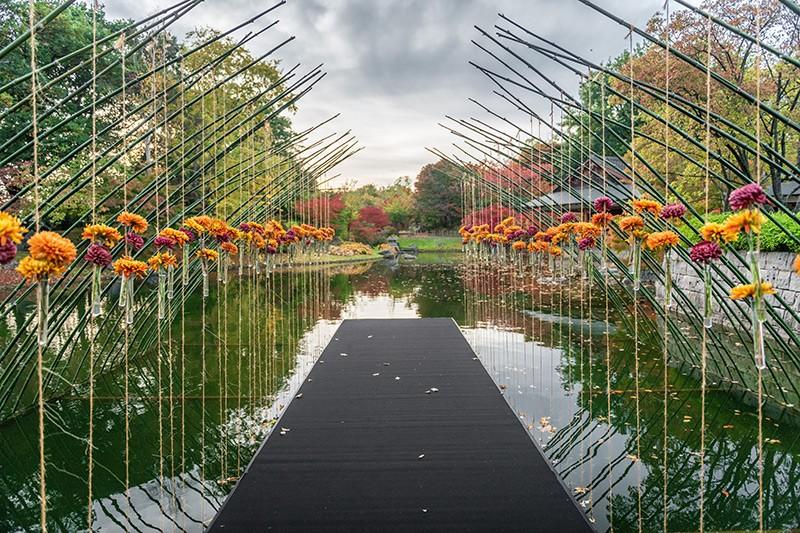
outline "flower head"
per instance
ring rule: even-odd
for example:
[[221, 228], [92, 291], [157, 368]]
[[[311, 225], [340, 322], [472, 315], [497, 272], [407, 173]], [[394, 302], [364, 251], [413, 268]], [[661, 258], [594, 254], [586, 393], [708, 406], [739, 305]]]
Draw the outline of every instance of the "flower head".
[[186, 242], [190, 243], [195, 241], [196, 240], [196, 236], [194, 232], [190, 229], [185, 227], [181, 227], [178, 231], [182, 233], [186, 236], [188, 240]]
[[175, 240], [167, 236], [162, 235], [158, 235], [153, 241], [153, 245], [158, 248], [166, 248], [170, 249], [174, 248], [177, 244]]
[[64, 268], [70, 264], [77, 256], [77, 251], [74, 245], [69, 239], [65, 238], [54, 232], [48, 231], [42, 231], [33, 235], [28, 241], [28, 248], [31, 257], [38, 260], [48, 262], [60, 268]]
[[702, 264], [708, 264], [715, 260], [719, 259], [722, 255], [722, 249], [718, 243], [713, 241], [701, 241], [701, 242], [693, 246], [690, 251], [690, 257], [694, 262]]
[[760, 233], [762, 225], [765, 221], [765, 218], [760, 211], [753, 209], [746, 209], [733, 214], [726, 219], [724, 223], [724, 236], [727, 241], [735, 241], [738, 237], [740, 233], [751, 233], [756, 234]]
[[125, 243], [131, 247], [135, 250], [141, 249], [144, 245], [144, 240], [141, 236], [136, 233], [132, 232], [127, 232], [124, 238]]
[[212, 224], [212, 218], [204, 215], [198, 215], [200, 216], [190, 217], [184, 221], [184, 226], [186, 227], [196, 234], [202, 234], [209, 230]]
[[232, 242], [224, 242], [220, 244], [220, 246], [221, 250], [229, 254], [230, 255], [234, 255], [238, 253], [238, 249], [237, 245]]
[[8, 243], [17, 244], [22, 243], [23, 235], [28, 230], [21, 226], [20, 220], [16, 217], [8, 213], [0, 211], [0, 245], [7, 245]]
[[660, 218], [666, 220], [670, 220], [680, 218], [685, 215], [687, 209], [683, 204], [677, 203], [669, 204], [663, 206], [660, 213]]
[[659, 216], [661, 209], [661, 204], [656, 201], [648, 199], [636, 199], [632, 200], [631, 204], [637, 214], [641, 214], [645, 212], [651, 213], [652, 215]]
[[578, 220], [578, 216], [573, 212], [566, 212], [561, 215], [560, 220], [561, 223], [570, 223], [575, 222]]
[[207, 248], [203, 248], [197, 251], [195, 255], [202, 260], [215, 261], [218, 259], [219, 255], [217, 251]]
[[720, 242], [726, 239], [725, 227], [723, 224], [711, 222], [707, 222], [700, 228], [699, 233], [704, 241]]
[[17, 247], [15, 243], [9, 240], [4, 244], [0, 244], [0, 264], [7, 264], [11, 262], [16, 256], [17, 252]]
[[147, 263], [136, 260], [129, 256], [124, 256], [118, 259], [113, 263], [113, 267], [115, 274], [130, 278], [134, 277], [141, 278], [145, 277], [147, 273], [148, 267]]
[[156, 271], [170, 267], [177, 268], [178, 264], [176, 256], [170, 252], [161, 252], [154, 255], [148, 259], [148, 264], [151, 270]]
[[93, 243], [102, 244], [109, 247], [114, 246], [122, 237], [118, 230], [110, 226], [103, 224], [92, 224], [86, 226], [83, 230], [82, 235], [82, 239], [89, 240]]
[[551, 256], [558, 257], [562, 255], [562, 249], [559, 247], [554, 245], [550, 245], [548, 251]]
[[796, 274], [800, 275], [800, 254], [798, 254], [795, 259], [793, 264], [793, 268]]
[[125, 227], [138, 234], [142, 234], [146, 232], [149, 226], [145, 218], [137, 214], [125, 211], [118, 215], [116, 219], [117, 222]]
[[677, 234], [671, 231], [664, 231], [660, 232], [655, 232], [648, 235], [646, 239], [646, 245], [651, 250], [655, 250], [667, 247], [671, 247], [677, 245], [679, 241], [679, 238]]
[[159, 233], [159, 237], [165, 237], [174, 241], [174, 246], [182, 246], [190, 241], [190, 236], [186, 232], [172, 228], [165, 228]]
[[750, 208], [754, 206], [766, 204], [768, 200], [763, 188], [758, 183], [750, 183], [731, 192], [728, 199], [732, 209], [738, 211]]
[[516, 251], [523, 251], [527, 249], [527, 243], [523, 241], [519, 240], [518, 241], [514, 241], [512, 244], [512, 249]]
[[597, 226], [602, 227], [607, 227], [613, 219], [613, 215], [609, 212], [599, 212], [592, 215], [592, 223]]
[[633, 215], [620, 218], [617, 223], [621, 230], [627, 233], [632, 234], [644, 228], [644, 220], [639, 216]]
[[[756, 292], [756, 286], [752, 284], [733, 286], [730, 290], [729, 297], [733, 300], [742, 300], [753, 297]], [[760, 295], [771, 295], [777, 293], [770, 282], [762, 282], [760, 286]]]
[[595, 239], [591, 236], [582, 238], [578, 242], [578, 248], [581, 250], [586, 250], [595, 247]]
[[21, 260], [16, 269], [25, 279], [31, 282], [37, 282], [47, 278], [49, 276], [60, 276], [64, 271], [66, 267], [60, 267], [48, 261], [37, 259], [29, 255]]
[[594, 200], [593, 205], [595, 210], [599, 213], [605, 213], [611, 211], [614, 207], [614, 203], [609, 197], [605, 196], [601, 196]]
[[84, 260], [89, 263], [103, 267], [106, 267], [110, 265], [112, 261], [112, 255], [109, 249], [101, 243], [91, 243], [87, 249], [84, 256]]

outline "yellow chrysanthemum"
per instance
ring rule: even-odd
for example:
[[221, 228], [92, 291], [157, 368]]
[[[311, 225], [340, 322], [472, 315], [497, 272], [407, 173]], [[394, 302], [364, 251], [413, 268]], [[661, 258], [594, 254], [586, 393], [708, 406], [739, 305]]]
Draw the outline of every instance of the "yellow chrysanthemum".
[[736, 240], [741, 233], [748, 233], [759, 234], [762, 226], [766, 219], [759, 210], [750, 209], [737, 212], [727, 218], [724, 223], [724, 235], [726, 240], [731, 242]]
[[10, 242], [16, 244], [22, 243], [23, 235], [28, 230], [21, 226], [21, 221], [16, 217], [5, 212], [0, 212], [0, 245], [6, 246]]
[[195, 255], [199, 258], [205, 260], [212, 261], [216, 261], [220, 255], [216, 251], [208, 248], [204, 248], [197, 251]]
[[[732, 287], [730, 290], [729, 297], [733, 300], [742, 300], [753, 297], [755, 293], [755, 284], [746, 284]], [[770, 282], [761, 282], [761, 295], [771, 295], [777, 293]]]
[[135, 260], [129, 256], [124, 256], [112, 263], [115, 274], [124, 276], [129, 278], [133, 277], [142, 278], [147, 275], [148, 268], [148, 264], [141, 261]]
[[165, 237], [175, 241], [176, 245], [182, 246], [188, 242], [189, 236], [185, 232], [171, 228], [164, 228], [159, 234], [159, 236]]
[[82, 239], [105, 245], [110, 248], [114, 246], [122, 237], [118, 230], [110, 226], [103, 224], [92, 224], [85, 227], [82, 233]]
[[703, 240], [718, 243], [726, 240], [725, 226], [721, 223], [707, 222], [700, 228], [699, 232]]
[[148, 259], [148, 264], [151, 270], [156, 271], [170, 267], [177, 268], [178, 264], [176, 256], [169, 252], [161, 252], [163, 253], [158, 253]]
[[49, 276], [59, 276], [64, 272], [65, 268], [54, 264], [48, 261], [36, 259], [31, 256], [27, 256], [21, 260], [16, 269], [25, 279], [31, 282], [37, 282]]

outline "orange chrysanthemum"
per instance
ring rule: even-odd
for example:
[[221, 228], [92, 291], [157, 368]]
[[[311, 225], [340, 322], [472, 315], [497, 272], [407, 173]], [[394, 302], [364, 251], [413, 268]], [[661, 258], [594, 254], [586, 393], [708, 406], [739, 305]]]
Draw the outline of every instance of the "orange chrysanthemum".
[[[745, 285], [739, 285], [731, 288], [729, 296], [732, 300], [742, 300], [753, 297], [755, 294], [755, 284], [747, 284]], [[768, 295], [775, 294], [776, 292], [771, 283], [767, 282], [761, 282], [761, 295]]]
[[638, 199], [631, 201], [631, 204], [637, 214], [641, 214], [647, 212], [657, 216], [659, 215], [662, 207], [660, 203], [656, 201], [647, 199]]
[[16, 244], [21, 243], [24, 234], [28, 230], [21, 226], [21, 221], [16, 217], [5, 212], [0, 212], [0, 245], [5, 246], [10, 242]]
[[655, 232], [648, 235], [646, 239], [646, 244], [649, 249], [654, 250], [660, 249], [666, 247], [671, 247], [677, 245], [679, 241], [679, 238], [677, 234], [671, 231], [663, 231], [661, 232]]
[[560, 247], [556, 246], [550, 246], [548, 250], [551, 256], [558, 257], [562, 255], [562, 251]]
[[126, 211], [117, 216], [116, 221], [120, 224], [130, 229], [137, 234], [144, 234], [147, 230], [149, 226], [145, 218], [137, 214]]
[[765, 218], [760, 211], [753, 209], [749, 209], [740, 211], [728, 217], [724, 223], [724, 236], [727, 241], [735, 241], [738, 237], [740, 233], [752, 233], [756, 234], [760, 233]]
[[581, 223], [576, 223], [573, 229], [578, 238], [598, 238], [602, 232], [602, 228], [592, 222], [579, 222]]
[[82, 239], [89, 240], [94, 243], [102, 244], [110, 248], [114, 246], [122, 237], [118, 230], [110, 226], [103, 224], [92, 224], [85, 227], [82, 233]]
[[133, 277], [142, 278], [146, 276], [148, 269], [148, 264], [144, 262], [136, 260], [129, 256], [124, 256], [112, 263], [115, 274], [131, 278]]
[[64, 272], [65, 268], [54, 264], [48, 261], [36, 259], [31, 256], [27, 256], [21, 260], [16, 269], [25, 279], [31, 282], [37, 282], [49, 276], [59, 276]]
[[512, 243], [512, 249], [516, 251], [523, 251], [527, 249], [527, 245], [528, 244], [523, 241], [516, 241]]
[[164, 228], [159, 234], [159, 236], [168, 238], [175, 242], [177, 246], [182, 246], [188, 242], [189, 236], [185, 232], [171, 228]]
[[220, 248], [225, 252], [231, 255], [234, 255], [238, 253], [238, 248], [235, 243], [229, 242], [224, 242], [220, 244]]
[[795, 259], [793, 265], [794, 270], [796, 274], [800, 275], [800, 254], [798, 254]]
[[170, 267], [177, 268], [178, 264], [176, 256], [169, 252], [164, 252], [160, 253], [156, 253], [155, 255], [148, 259], [148, 264], [151, 270], [156, 271]]
[[216, 251], [208, 248], [204, 248], [197, 251], [195, 255], [202, 260], [215, 261], [218, 259], [219, 255]]
[[606, 212], [596, 213], [596, 214], [592, 215], [592, 223], [597, 226], [604, 227], [608, 226], [613, 219], [613, 214]]
[[37, 260], [49, 262], [56, 268], [62, 269], [69, 265], [77, 257], [77, 250], [73, 243], [69, 240], [52, 231], [42, 231], [33, 235], [28, 241], [28, 245], [30, 256]]
[[621, 230], [625, 231], [626, 233], [633, 234], [638, 231], [644, 229], [644, 223], [643, 219], [639, 216], [628, 216], [620, 218], [617, 223]]
[[200, 216], [190, 217], [184, 221], [184, 225], [191, 230], [198, 234], [202, 234], [210, 229], [213, 223], [213, 219], [205, 215], [198, 215]]

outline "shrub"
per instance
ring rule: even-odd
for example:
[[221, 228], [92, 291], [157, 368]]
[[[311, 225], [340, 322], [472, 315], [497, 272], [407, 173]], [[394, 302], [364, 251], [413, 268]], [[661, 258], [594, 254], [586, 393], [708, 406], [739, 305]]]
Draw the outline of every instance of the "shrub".
[[[789, 215], [781, 212], [769, 214], [775, 221], [767, 219], [762, 227], [761, 238], [761, 251], [781, 251], [800, 252], [800, 243], [796, 242], [800, 239], [800, 224]], [[683, 224], [678, 230], [693, 243], [699, 242], [700, 238], [687, 224]], [[706, 221], [721, 223], [732, 213], [719, 213], [706, 216]], [[729, 245], [738, 250], [747, 250], [747, 241], [743, 236]], [[695, 229], [699, 229], [702, 224], [700, 220], [694, 219], [690, 223]]]

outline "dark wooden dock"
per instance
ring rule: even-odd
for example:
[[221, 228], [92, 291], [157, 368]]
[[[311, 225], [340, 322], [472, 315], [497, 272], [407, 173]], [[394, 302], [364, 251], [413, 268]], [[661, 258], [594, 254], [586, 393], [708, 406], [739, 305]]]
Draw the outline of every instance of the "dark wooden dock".
[[210, 527], [214, 532], [305, 531], [525, 531], [571, 532], [592, 531], [587, 521], [545, 460], [451, 318], [403, 320], [345, 320], [276, 427], [249, 466]]

